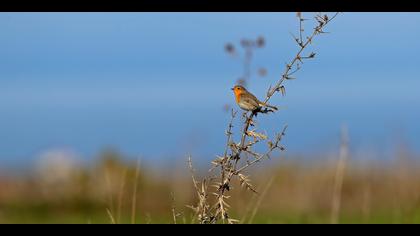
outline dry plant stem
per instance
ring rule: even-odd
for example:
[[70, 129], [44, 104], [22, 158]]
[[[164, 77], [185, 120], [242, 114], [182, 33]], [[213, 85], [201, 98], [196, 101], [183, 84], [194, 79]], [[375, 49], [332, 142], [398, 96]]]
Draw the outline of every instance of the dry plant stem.
[[121, 223], [121, 214], [123, 201], [124, 193], [125, 182], [127, 171], [127, 169], [124, 169], [121, 181], [120, 189], [118, 199], [117, 219], [117, 223]]
[[251, 216], [248, 222], [248, 224], [251, 224], [253, 221], [260, 206], [262, 202], [262, 201], [270, 188], [274, 181], [274, 177], [271, 177], [271, 178], [263, 191], [256, 204], [254, 208]]
[[[193, 175], [193, 182], [198, 194], [199, 200], [198, 206], [194, 208], [200, 223], [216, 223], [220, 221], [230, 223], [235, 223], [240, 221], [232, 219], [228, 214], [229, 205], [225, 201], [230, 197], [227, 194], [231, 187], [231, 181], [234, 176], [238, 177], [241, 185], [256, 193], [256, 191], [252, 186], [247, 176], [242, 174], [245, 170], [264, 159], [269, 158], [272, 152], [277, 149], [283, 151], [284, 149], [280, 144], [288, 126], [286, 124], [282, 131], [278, 134], [274, 140], [267, 142], [269, 148], [264, 154], [260, 154], [251, 150], [252, 146], [262, 140], [267, 139], [266, 135], [259, 134], [249, 130], [254, 123], [254, 119], [258, 113], [267, 113], [271, 111], [266, 109], [244, 113], [245, 120], [240, 134], [241, 136], [239, 144], [232, 142], [232, 123], [236, 113], [232, 112], [232, 118], [226, 133], [227, 137], [227, 142], [225, 151], [223, 156], [212, 162], [214, 165], [211, 170], [220, 166], [220, 182], [210, 185], [217, 188], [217, 192], [213, 193], [215, 196], [215, 203], [210, 206], [207, 203], [207, 184], [210, 184], [211, 180], [205, 178], [202, 183], [201, 190]], [[287, 64], [283, 74], [275, 86], [268, 89], [264, 102], [267, 103], [276, 92], [280, 92], [284, 95], [286, 90], [282, 84], [286, 80], [293, 79], [289, 76], [300, 70], [303, 59], [310, 59], [314, 57], [316, 53], [312, 53], [308, 56], [302, 56], [303, 52], [312, 41], [315, 36], [319, 34], [324, 33], [323, 28], [332, 20], [337, 16], [338, 13], [329, 19], [327, 15], [316, 15], [315, 19], [320, 23], [314, 29], [312, 34], [304, 40], [303, 37], [303, 19], [299, 13], [299, 38], [294, 38], [300, 47], [294, 58]], [[238, 167], [240, 161], [243, 153], [252, 155], [255, 158], [251, 161], [247, 161], [240, 167]], [[247, 54], [245, 60], [245, 68], [247, 68], [247, 58], [250, 59], [252, 54], [247, 50]], [[245, 70], [245, 77], [249, 74], [249, 70]], [[247, 143], [249, 137], [255, 139]], [[192, 170], [191, 160], [189, 160], [190, 167]], [[250, 220], [257, 214], [253, 213]], [[230, 148], [230, 154], [227, 153]]]
[[106, 211], [107, 209], [107, 213], [110, 219], [111, 223], [112, 224], [116, 224], [115, 220], [110, 210], [110, 209], [107, 208]]
[[[232, 135], [233, 121], [236, 116], [237, 112], [235, 112], [232, 108], [231, 115], [231, 119], [229, 123], [227, 131], [226, 130], [227, 140], [225, 150], [223, 158], [223, 162], [229, 162], [231, 156], [228, 157], [227, 154], [232, 141]], [[221, 177], [223, 183], [225, 176], [225, 163], [222, 163], [221, 168]]]
[[225, 158], [227, 155], [228, 150], [232, 139], [232, 135], [233, 121], [237, 113], [238, 112], [235, 112], [232, 108], [231, 113], [231, 119], [228, 126], [228, 130], [226, 131], [227, 139], [224, 155]]
[[[225, 191], [229, 189], [229, 185], [233, 176], [238, 175], [243, 171], [252, 165], [258, 162], [264, 158], [269, 157], [272, 151], [279, 147], [279, 143], [284, 135], [287, 128], [287, 124], [283, 129], [283, 130], [277, 137], [274, 143], [275, 143], [264, 155], [258, 156], [252, 161], [237, 169], [237, 166], [241, 156], [242, 151], [246, 150], [246, 145], [245, 143], [248, 135], [248, 131], [254, 117], [256, 116], [257, 112], [251, 112], [246, 118], [242, 133], [241, 141], [239, 145], [239, 150], [233, 154], [235, 161], [233, 166], [233, 170], [230, 170], [226, 177], [224, 177], [224, 168], [222, 164], [222, 182], [219, 188], [219, 192], [217, 196], [219, 203], [219, 209], [223, 212], [225, 212], [223, 205], [223, 201], [225, 197]], [[286, 65], [285, 71], [280, 79], [274, 88], [268, 90], [267, 95], [265, 99], [265, 103], [267, 103], [275, 93], [281, 91], [281, 87], [284, 81], [289, 78], [290, 72], [293, 67], [298, 61], [302, 61], [302, 53], [305, 49], [312, 41], [315, 35], [319, 34], [323, 32], [322, 30], [330, 21], [336, 17], [338, 13], [336, 13], [331, 19], [327, 19], [321, 25], [321, 23], [316, 27], [310, 37], [309, 36], [305, 42], [302, 41], [302, 33], [303, 29], [302, 23], [303, 19], [299, 17], [300, 24], [299, 32], [301, 39], [297, 40], [300, 47], [300, 49], [290, 63]], [[300, 69], [299, 67], [291, 73], [294, 73]], [[222, 214], [223, 221], [227, 215]], [[307, 57], [311, 59], [311, 56]]]
[[173, 207], [172, 210], [174, 224], [177, 224], [176, 217], [175, 209]]
[[194, 210], [194, 214], [193, 218], [194, 220], [197, 216], [198, 218], [200, 223], [204, 223], [208, 222], [209, 218], [207, 213], [209, 208], [207, 201], [207, 196], [208, 198], [207, 191], [207, 181], [208, 180], [204, 179], [201, 184], [201, 189], [198, 182], [195, 178], [194, 170], [192, 165], [191, 156], [189, 156], [188, 161], [188, 163], [190, 170], [194, 187], [196, 191], [199, 201], [198, 205], [196, 207], [192, 206], [188, 206]]
[[248, 47], [247, 46], [245, 54], [244, 67], [244, 77], [247, 84], [251, 76], [251, 70], [252, 52], [252, 48]]
[[348, 157], [348, 135], [347, 128], [343, 127], [342, 130], [341, 144], [340, 149], [340, 153], [338, 162], [335, 175], [335, 179], [332, 205], [331, 220], [331, 224], [335, 224], [339, 223], [339, 218], [341, 205], [341, 201], [342, 189], [345, 171]]
[[234, 174], [238, 174], [254, 164], [260, 161], [265, 158], [268, 158], [271, 153], [277, 148], [280, 148], [282, 151], [282, 147], [280, 146], [279, 145], [282, 139], [282, 138], [285, 134], [285, 132], [288, 126], [286, 124], [283, 129], [281, 133], [277, 136], [276, 140], [273, 146], [264, 154], [250, 162], [249, 162], [242, 167], [237, 170], [236, 170]]
[[[217, 200], [216, 208], [219, 210], [218, 212], [221, 216], [223, 223], [225, 223], [225, 220], [229, 218], [226, 211], [226, 207], [229, 207], [225, 201], [229, 197], [225, 195], [225, 191], [230, 189], [229, 185], [233, 176], [237, 174], [235, 170], [238, 162], [240, 158], [240, 155], [245, 145], [246, 136], [246, 132], [248, 129], [252, 121], [252, 117], [254, 113], [252, 112], [250, 116], [247, 119], [244, 126], [240, 145], [240, 148], [237, 153], [233, 154], [235, 160], [233, 168], [229, 170], [225, 178], [226, 172], [226, 168], [225, 163], [222, 163], [221, 168], [221, 182], [218, 187], [220, 193], [216, 194]], [[228, 135], [228, 139], [230, 139], [231, 133], [230, 131], [232, 127], [233, 118], [234, 117], [232, 112], [232, 119], [229, 128]], [[230, 163], [230, 157], [227, 157], [227, 152], [225, 152], [224, 159], [227, 159], [227, 163]], [[215, 217], [214, 224], [216, 220], [217, 222], [217, 217]]]
[[[219, 191], [216, 195], [217, 201], [216, 205], [217, 213], [212, 222], [213, 223], [217, 222], [217, 216], [220, 215], [224, 224], [226, 219], [230, 224], [234, 219], [230, 219], [227, 213], [227, 208], [230, 206], [224, 200], [230, 197], [225, 195], [226, 191], [230, 189], [230, 183], [233, 176], [240, 176], [240, 172], [241, 172], [250, 166], [264, 158], [269, 156], [270, 153], [277, 148], [280, 148], [279, 145], [280, 142], [285, 133], [287, 126], [285, 126], [281, 134], [277, 137], [275, 142], [272, 146], [267, 153], [258, 157], [244, 166], [237, 170], [237, 166], [242, 150], [245, 150], [245, 143], [247, 135], [247, 131], [252, 121], [252, 117], [257, 113], [253, 112], [247, 118], [244, 126], [239, 150], [235, 154], [235, 160], [233, 168], [229, 170], [225, 178], [225, 168], [222, 164], [221, 168], [222, 170], [222, 175], [221, 182], [218, 187]], [[256, 193], [258, 193], [247, 183], [245, 183], [248, 189]]]
[[[292, 69], [296, 62], [302, 60], [302, 53], [305, 49], [312, 41], [316, 34], [324, 33], [322, 30], [326, 25], [338, 15], [338, 12], [334, 16], [327, 20], [321, 25], [315, 27], [313, 32], [310, 37], [308, 37], [306, 41], [302, 41], [302, 34], [303, 28], [302, 21], [304, 20], [300, 15], [299, 20], [300, 26], [299, 30], [300, 34], [300, 41], [298, 42], [300, 49], [296, 55], [289, 64], [287, 64], [284, 72], [281, 78], [275, 86], [276, 87], [268, 89], [267, 95], [264, 102], [267, 103], [276, 92], [280, 91], [283, 82], [287, 79], [290, 74], [290, 70]], [[244, 146], [248, 130], [253, 118], [257, 113], [252, 112], [245, 122], [244, 128], [242, 132], [242, 137], [240, 145], [239, 156], [244, 147]], [[295, 73], [298, 69], [297, 69], [291, 73]]]
[[[241, 141], [239, 147], [240, 147], [238, 151], [235, 155], [235, 159], [234, 168], [233, 168], [235, 171], [240, 158], [240, 156], [243, 150], [245, 150], [245, 143], [247, 135], [247, 132], [252, 121], [252, 119], [256, 113], [252, 112], [251, 113], [249, 116], [247, 116], [242, 133]], [[230, 178], [234, 173], [236, 172], [232, 172]], [[229, 181], [230, 179], [229, 177]]]
[[131, 216], [131, 223], [134, 224], [135, 224], [136, 220], [136, 211], [137, 193], [137, 188], [139, 175], [140, 169], [140, 159], [138, 159], [135, 173], [135, 177], [134, 184], [133, 189], [134, 187], [132, 198]]
[[176, 216], [177, 217], [175, 206], [175, 200], [174, 195], [175, 194], [171, 193], [172, 203], [172, 212], [173, 220], [174, 224], [177, 224]]
[[112, 212], [114, 208], [114, 203], [113, 194], [111, 190], [111, 183], [109, 170], [107, 167], [105, 170], [105, 176], [106, 186], [108, 193], [109, 199], [109, 203], [110, 207], [108, 208], [107, 209], [107, 213], [110, 217], [112, 222], [115, 224], [115, 222], [114, 218], [112, 214]]
[[[322, 31], [325, 26], [339, 14], [337, 12], [334, 16], [327, 20], [322, 24], [324, 25], [319, 25], [315, 27], [313, 32], [310, 37], [308, 37], [306, 41], [301, 41], [298, 43], [300, 47], [300, 49], [292, 61], [288, 64], [287, 64], [284, 72], [281, 79], [278, 82], [274, 87], [268, 90], [266, 98], [264, 102], [267, 103], [275, 93], [275, 92], [280, 91], [281, 86], [283, 82], [287, 79], [290, 74], [289, 72], [293, 67], [297, 61], [301, 61], [302, 57], [301, 55], [302, 53], [309, 44], [312, 43], [313, 38], [317, 35], [321, 33], [326, 33]], [[299, 17], [300, 23], [300, 32], [302, 32], [302, 19], [303, 18]], [[293, 73], [296, 72], [295, 70]]]
[[250, 200], [245, 212], [245, 213], [240, 222], [241, 224], [245, 223], [247, 219], [248, 219], [250, 214], [252, 214], [251, 210], [252, 211], [254, 211], [255, 206], [254, 206], [253, 202], [254, 203], [257, 198], [258, 200], [258, 196], [257, 194], [253, 194], [251, 200]]

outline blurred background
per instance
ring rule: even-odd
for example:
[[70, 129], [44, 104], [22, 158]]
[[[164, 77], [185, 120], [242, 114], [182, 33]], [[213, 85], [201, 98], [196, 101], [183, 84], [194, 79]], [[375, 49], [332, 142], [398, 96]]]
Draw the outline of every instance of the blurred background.
[[[296, 54], [298, 48], [290, 33], [297, 34], [299, 23], [295, 13], [0, 13], [0, 218], [1, 223], [173, 223], [172, 208], [180, 212], [178, 222], [190, 223], [191, 211], [184, 206], [194, 204], [196, 199], [187, 165], [187, 156], [191, 154], [199, 176], [207, 174], [212, 159], [223, 153], [226, 139], [224, 133], [230, 118], [230, 108], [238, 110], [230, 89], [244, 74], [242, 40], [264, 38], [264, 45], [253, 52], [247, 87], [258, 97], [263, 98], [268, 87], [279, 79], [287, 62]], [[276, 95], [270, 102], [283, 108], [277, 115], [259, 116], [258, 126], [271, 137], [286, 124], [290, 126], [283, 143], [287, 151], [250, 170], [251, 177], [257, 189], [266, 190], [258, 196], [239, 188], [233, 190], [232, 215], [246, 223], [420, 223], [420, 124], [419, 62], [420, 44], [419, 13], [342, 13], [327, 26], [328, 33], [317, 37], [307, 52], [316, 52], [315, 60], [305, 61], [295, 80], [286, 81], [287, 96]], [[305, 33], [311, 32], [314, 13], [303, 13], [303, 17], [309, 19]], [[226, 44], [235, 46], [233, 52], [226, 52]], [[241, 125], [237, 119], [234, 132]]]

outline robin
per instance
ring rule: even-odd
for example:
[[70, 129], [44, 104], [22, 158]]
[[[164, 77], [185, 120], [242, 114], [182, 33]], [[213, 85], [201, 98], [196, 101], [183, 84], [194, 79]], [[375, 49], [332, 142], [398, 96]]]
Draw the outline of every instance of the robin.
[[[232, 88], [232, 89], [234, 93], [236, 100], [237, 103], [241, 109], [248, 111], [257, 112], [261, 112], [265, 113], [269, 111], [274, 112], [272, 111], [275, 110], [276, 111], [279, 109], [276, 107], [260, 101], [252, 94], [248, 91], [242, 86], [238, 85], [237, 85]], [[265, 110], [260, 110], [264, 107], [266, 107], [266, 108]], [[268, 110], [267, 108], [271, 108], [272, 110]]]

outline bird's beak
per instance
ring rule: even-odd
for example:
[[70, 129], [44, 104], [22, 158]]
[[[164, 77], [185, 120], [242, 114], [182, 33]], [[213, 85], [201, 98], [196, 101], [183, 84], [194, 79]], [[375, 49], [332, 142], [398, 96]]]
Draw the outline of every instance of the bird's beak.
[[231, 90], [234, 90], [234, 88], [231, 88]]

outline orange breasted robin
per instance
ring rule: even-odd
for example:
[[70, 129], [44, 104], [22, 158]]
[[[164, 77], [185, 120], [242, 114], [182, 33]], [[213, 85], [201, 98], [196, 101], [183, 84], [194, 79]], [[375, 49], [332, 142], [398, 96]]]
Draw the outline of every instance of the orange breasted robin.
[[278, 110], [278, 108], [276, 107], [260, 101], [251, 93], [244, 88], [243, 86], [237, 85], [232, 88], [236, 99], [236, 103], [238, 104], [240, 108], [246, 111], [250, 111], [255, 112], [262, 111], [261, 109], [264, 107], [273, 109], [274, 110]]

